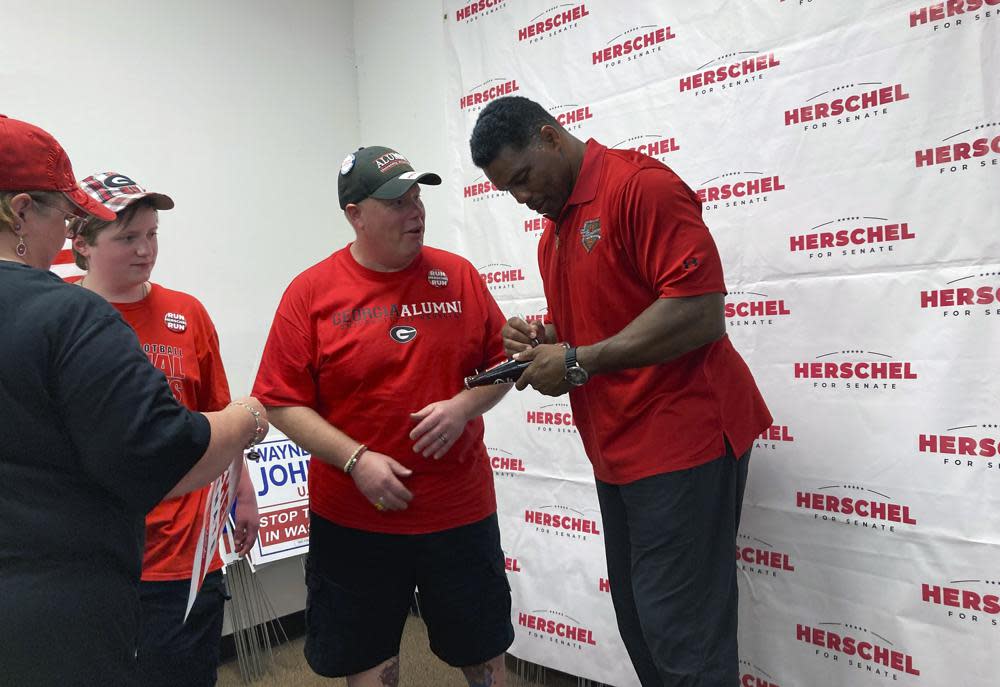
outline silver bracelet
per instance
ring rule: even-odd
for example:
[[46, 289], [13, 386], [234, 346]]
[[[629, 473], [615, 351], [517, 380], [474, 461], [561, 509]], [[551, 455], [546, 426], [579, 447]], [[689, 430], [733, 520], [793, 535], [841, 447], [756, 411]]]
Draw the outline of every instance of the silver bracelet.
[[261, 422], [261, 413], [247, 403], [240, 401], [233, 401], [228, 405], [236, 405], [246, 408], [251, 414], [255, 423], [254, 435], [246, 446], [244, 450], [248, 451], [246, 457], [252, 461], [256, 461], [260, 459], [260, 454], [255, 447], [263, 437], [264, 433], [264, 428]]

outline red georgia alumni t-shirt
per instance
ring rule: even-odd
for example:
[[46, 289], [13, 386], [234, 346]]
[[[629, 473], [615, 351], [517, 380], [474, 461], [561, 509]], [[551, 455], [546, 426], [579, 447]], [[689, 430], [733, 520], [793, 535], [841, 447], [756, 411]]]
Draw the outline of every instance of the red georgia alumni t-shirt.
[[463, 378], [505, 360], [501, 332], [505, 319], [472, 264], [457, 255], [425, 246], [415, 262], [402, 271], [384, 273], [367, 269], [355, 261], [347, 246], [300, 274], [289, 286], [278, 306], [252, 393], [266, 406], [309, 406], [332, 425], [372, 450], [392, 457], [414, 472], [402, 481], [415, 496], [406, 510], [377, 512], [346, 473], [315, 456], [309, 466], [310, 508], [320, 516], [346, 527], [384, 533], [423, 533], [444, 530], [480, 520], [496, 510], [492, 473], [483, 441], [483, 419], [468, 422], [461, 437], [439, 461], [414, 453], [409, 433], [417, 424], [408, 416], [432, 402], [450, 399], [463, 389]]

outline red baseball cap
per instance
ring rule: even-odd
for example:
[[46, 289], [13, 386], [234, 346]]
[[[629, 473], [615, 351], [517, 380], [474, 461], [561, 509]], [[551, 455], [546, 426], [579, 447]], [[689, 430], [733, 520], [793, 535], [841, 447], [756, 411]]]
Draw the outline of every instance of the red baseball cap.
[[116, 214], [84, 192], [77, 183], [69, 159], [61, 145], [47, 132], [31, 124], [0, 115], [0, 191], [38, 191], [61, 192], [78, 208], [88, 214], [103, 220], [115, 220]]

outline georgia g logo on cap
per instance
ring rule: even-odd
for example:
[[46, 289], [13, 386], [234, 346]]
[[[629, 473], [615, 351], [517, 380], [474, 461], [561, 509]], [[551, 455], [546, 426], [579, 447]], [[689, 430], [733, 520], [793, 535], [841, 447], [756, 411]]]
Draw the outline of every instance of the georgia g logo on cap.
[[137, 185], [136, 182], [126, 176], [119, 174], [114, 174], [104, 179], [103, 183], [106, 187], [115, 188]]

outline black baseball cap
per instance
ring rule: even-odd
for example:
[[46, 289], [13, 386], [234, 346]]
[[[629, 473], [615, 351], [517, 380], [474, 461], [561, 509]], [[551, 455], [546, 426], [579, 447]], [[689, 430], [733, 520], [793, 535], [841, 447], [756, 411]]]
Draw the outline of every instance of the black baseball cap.
[[431, 172], [419, 173], [415, 172], [407, 159], [395, 150], [382, 146], [370, 146], [360, 148], [345, 158], [341, 167], [338, 183], [338, 189], [340, 206], [343, 210], [348, 204], [357, 203], [369, 197], [387, 200], [400, 197], [416, 183], [435, 185], [441, 184], [441, 176]]

